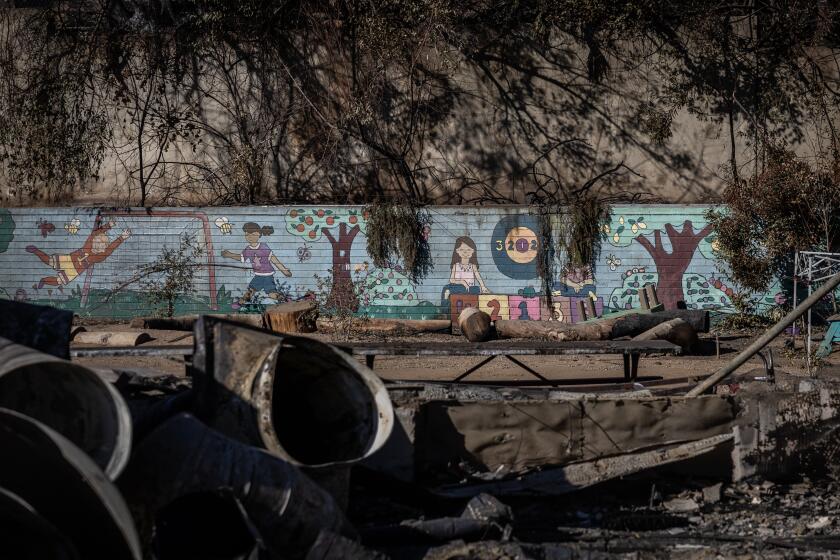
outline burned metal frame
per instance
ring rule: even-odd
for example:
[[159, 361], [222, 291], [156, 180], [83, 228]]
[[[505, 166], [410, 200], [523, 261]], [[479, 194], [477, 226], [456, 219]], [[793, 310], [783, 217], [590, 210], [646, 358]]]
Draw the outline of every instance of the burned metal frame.
[[[805, 282], [810, 296], [812, 292], [814, 283], [825, 281], [840, 271], [840, 253], [830, 252], [796, 251], [795, 256], [793, 284], [793, 308], [797, 306], [798, 285], [800, 281]], [[807, 312], [806, 327], [807, 332], [806, 339], [806, 366], [810, 374], [811, 361], [812, 313], [810, 307]]]
[[402, 344], [374, 343], [344, 344], [339, 347], [345, 351], [365, 357], [366, 365], [373, 370], [375, 356], [405, 356], [428, 357], [463, 356], [485, 357], [482, 361], [456, 376], [451, 382], [459, 382], [496, 358], [503, 356], [545, 384], [554, 385], [563, 385], [563, 380], [550, 380], [513, 356], [601, 355], [623, 355], [624, 380], [628, 382], [638, 379], [638, 366], [641, 355], [656, 354], [680, 355], [683, 351], [679, 346], [667, 341], [655, 341], [531, 341], [527, 342], [499, 341], [479, 343], [457, 343], [444, 346], [421, 343], [406, 343]]
[[[562, 385], [565, 381], [552, 381], [513, 356], [594, 355], [622, 355], [624, 378], [627, 382], [638, 380], [638, 367], [641, 355], [656, 354], [680, 355], [681, 349], [668, 341], [593, 341], [559, 342], [538, 341], [522, 343], [509, 341], [501, 345], [497, 343], [456, 343], [442, 347], [425, 343], [383, 344], [370, 343], [344, 344], [337, 346], [346, 353], [364, 356], [367, 367], [373, 369], [376, 356], [484, 356], [483, 360], [456, 376], [451, 382], [459, 382], [498, 357], [503, 356], [545, 384]], [[172, 346], [115, 347], [99, 348], [72, 348], [70, 354], [72, 358], [95, 357], [155, 356], [173, 358], [182, 357], [188, 360], [193, 354], [193, 346], [180, 345]]]

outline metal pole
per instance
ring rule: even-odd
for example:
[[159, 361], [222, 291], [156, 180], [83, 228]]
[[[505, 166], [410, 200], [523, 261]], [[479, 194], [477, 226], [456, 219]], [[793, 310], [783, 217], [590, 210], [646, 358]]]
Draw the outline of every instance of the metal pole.
[[[793, 299], [792, 308], [797, 308], [798, 286], [798, 278], [800, 273], [799, 260], [799, 253], [797, 250], [795, 253], [794, 275], [793, 278]], [[791, 333], [792, 347], [794, 350], [796, 347], [796, 327], [797, 326], [793, 325]]]
[[[812, 325], [812, 314], [809, 306], [807, 313], [807, 329], [806, 352], [806, 371], [810, 374], [811, 358], [811, 347]], [[812, 258], [809, 254], [808, 259], [808, 278], [809, 280], [808, 287], [809, 299], [812, 294], [813, 287], [812, 289], [813, 265]]]
[[810, 294], [809, 297], [740, 353], [727, 364], [688, 392], [686, 396], [692, 397], [698, 396], [731, 374], [776, 337], [820, 300], [835, 289], [840, 283], [840, 272], [829, 278], [819, 289]]
[[[797, 303], [797, 298], [798, 282], [797, 277], [798, 276], [794, 275], [793, 290], [793, 303], [792, 307], [796, 309]], [[791, 334], [792, 348], [795, 349], [797, 336], [796, 335], [796, 327], [795, 323], [792, 327]]]

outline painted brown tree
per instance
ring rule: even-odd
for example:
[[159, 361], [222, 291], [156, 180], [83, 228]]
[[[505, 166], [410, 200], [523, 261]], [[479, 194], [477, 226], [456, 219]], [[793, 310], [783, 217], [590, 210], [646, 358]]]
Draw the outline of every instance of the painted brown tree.
[[683, 277], [701, 242], [714, 230], [710, 224], [706, 224], [696, 234], [692, 220], [685, 220], [680, 231], [671, 223], [664, 224], [663, 228], [667, 235], [671, 250], [666, 250], [662, 237], [662, 230], [653, 230], [653, 241], [646, 235], [647, 225], [644, 217], [629, 219], [622, 216], [614, 227], [604, 226], [604, 232], [609, 242], [616, 246], [628, 246], [634, 238], [643, 246], [654, 260], [658, 276], [657, 295], [667, 309], [676, 309], [678, 301], [684, 301]]
[[353, 243], [357, 235], [365, 232], [366, 218], [361, 210], [352, 209], [339, 211], [321, 208], [300, 208], [291, 210], [286, 218], [286, 228], [288, 232], [307, 241], [317, 241], [322, 235], [330, 242], [332, 251], [331, 282], [331, 289], [326, 301], [327, 307], [357, 310], [359, 301], [352, 279], [350, 255]]
[[671, 245], [671, 252], [667, 252], [663, 246], [661, 236], [661, 230], [655, 230], [653, 244], [646, 236], [638, 236], [637, 240], [648, 252], [654, 260], [658, 276], [657, 293], [661, 302], [668, 309], [676, 309], [678, 301], [684, 300], [683, 285], [683, 275], [686, 271], [700, 243], [712, 230], [712, 226], [708, 224], [701, 229], [698, 233], [694, 233], [694, 227], [690, 220], [686, 219], [680, 232], [670, 223], [663, 225]]

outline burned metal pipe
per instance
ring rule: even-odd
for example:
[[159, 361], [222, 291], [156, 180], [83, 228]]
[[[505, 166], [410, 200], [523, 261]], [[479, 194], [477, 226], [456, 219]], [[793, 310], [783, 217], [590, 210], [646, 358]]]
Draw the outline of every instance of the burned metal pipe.
[[[189, 414], [180, 414], [165, 422], [142, 440], [135, 450], [131, 463], [119, 480], [120, 487], [135, 514], [144, 548], [156, 550], [158, 558], [175, 558], [193, 530], [173, 531], [172, 524], [185, 526], [197, 519], [221, 518], [234, 519], [236, 538], [232, 543], [232, 532], [204, 530], [202, 550], [228, 550], [231, 555], [239, 553], [256, 543], [269, 552], [271, 558], [303, 558], [322, 530], [348, 535], [355, 534], [333, 499], [293, 465], [267, 452], [231, 439], [211, 429]], [[239, 507], [242, 517], [239, 521], [236, 511]]]
[[807, 298], [777, 323], [725, 365], [688, 392], [685, 396], [692, 397], [701, 395], [731, 374], [780, 334], [821, 299], [832, 292], [840, 283], [840, 272], [831, 277]]
[[[16, 411], [0, 408], [0, 446], [3, 456], [0, 466], [0, 487], [17, 496], [68, 540], [80, 558], [107, 558], [111, 560], [139, 560], [141, 556], [140, 544], [131, 515], [119, 492], [90, 457], [69, 440], [44, 424]], [[7, 540], [0, 541], [0, 558], [22, 558], [6, 549]], [[53, 558], [57, 556], [45, 555], [39, 558]], [[7, 530], [8, 525], [0, 523]]]
[[227, 488], [218, 490], [195, 492], [180, 497], [163, 507], [154, 517], [154, 531], [152, 549], [156, 560], [182, 560], [186, 558], [224, 560], [242, 560], [265, 557], [255, 555], [264, 551], [259, 534], [253, 526], [241, 502]]
[[382, 446], [390, 434], [394, 421], [394, 413], [388, 393], [382, 381], [370, 370], [336, 348], [309, 338], [280, 336], [226, 321], [206, 317], [196, 324], [196, 347], [193, 364], [196, 415], [215, 429], [240, 441], [262, 447], [295, 465], [307, 467], [329, 467], [355, 463], [371, 455]]
[[0, 338], [0, 407], [16, 410], [41, 422], [63, 435], [88, 454], [95, 463], [112, 479], [116, 478], [128, 462], [131, 446], [132, 433], [130, 412], [124, 400], [112, 385], [87, 368]]
[[0, 541], [2, 549], [2, 556], [19, 560], [39, 560], [45, 558], [56, 560], [81, 560], [79, 552], [68, 537], [42, 516], [28, 503], [21, 497], [6, 489], [0, 487]]

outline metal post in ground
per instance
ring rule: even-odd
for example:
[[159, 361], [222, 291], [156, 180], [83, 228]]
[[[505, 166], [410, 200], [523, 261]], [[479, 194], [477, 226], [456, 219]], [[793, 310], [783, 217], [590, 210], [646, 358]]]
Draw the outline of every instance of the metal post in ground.
[[[812, 325], [812, 314], [810, 306], [807, 312], [807, 329], [806, 352], [806, 369], [807, 373], [811, 374], [811, 347]], [[809, 299], [812, 294], [813, 289], [812, 286], [812, 269], [811, 262], [809, 259], [808, 276], [808, 287]]]

